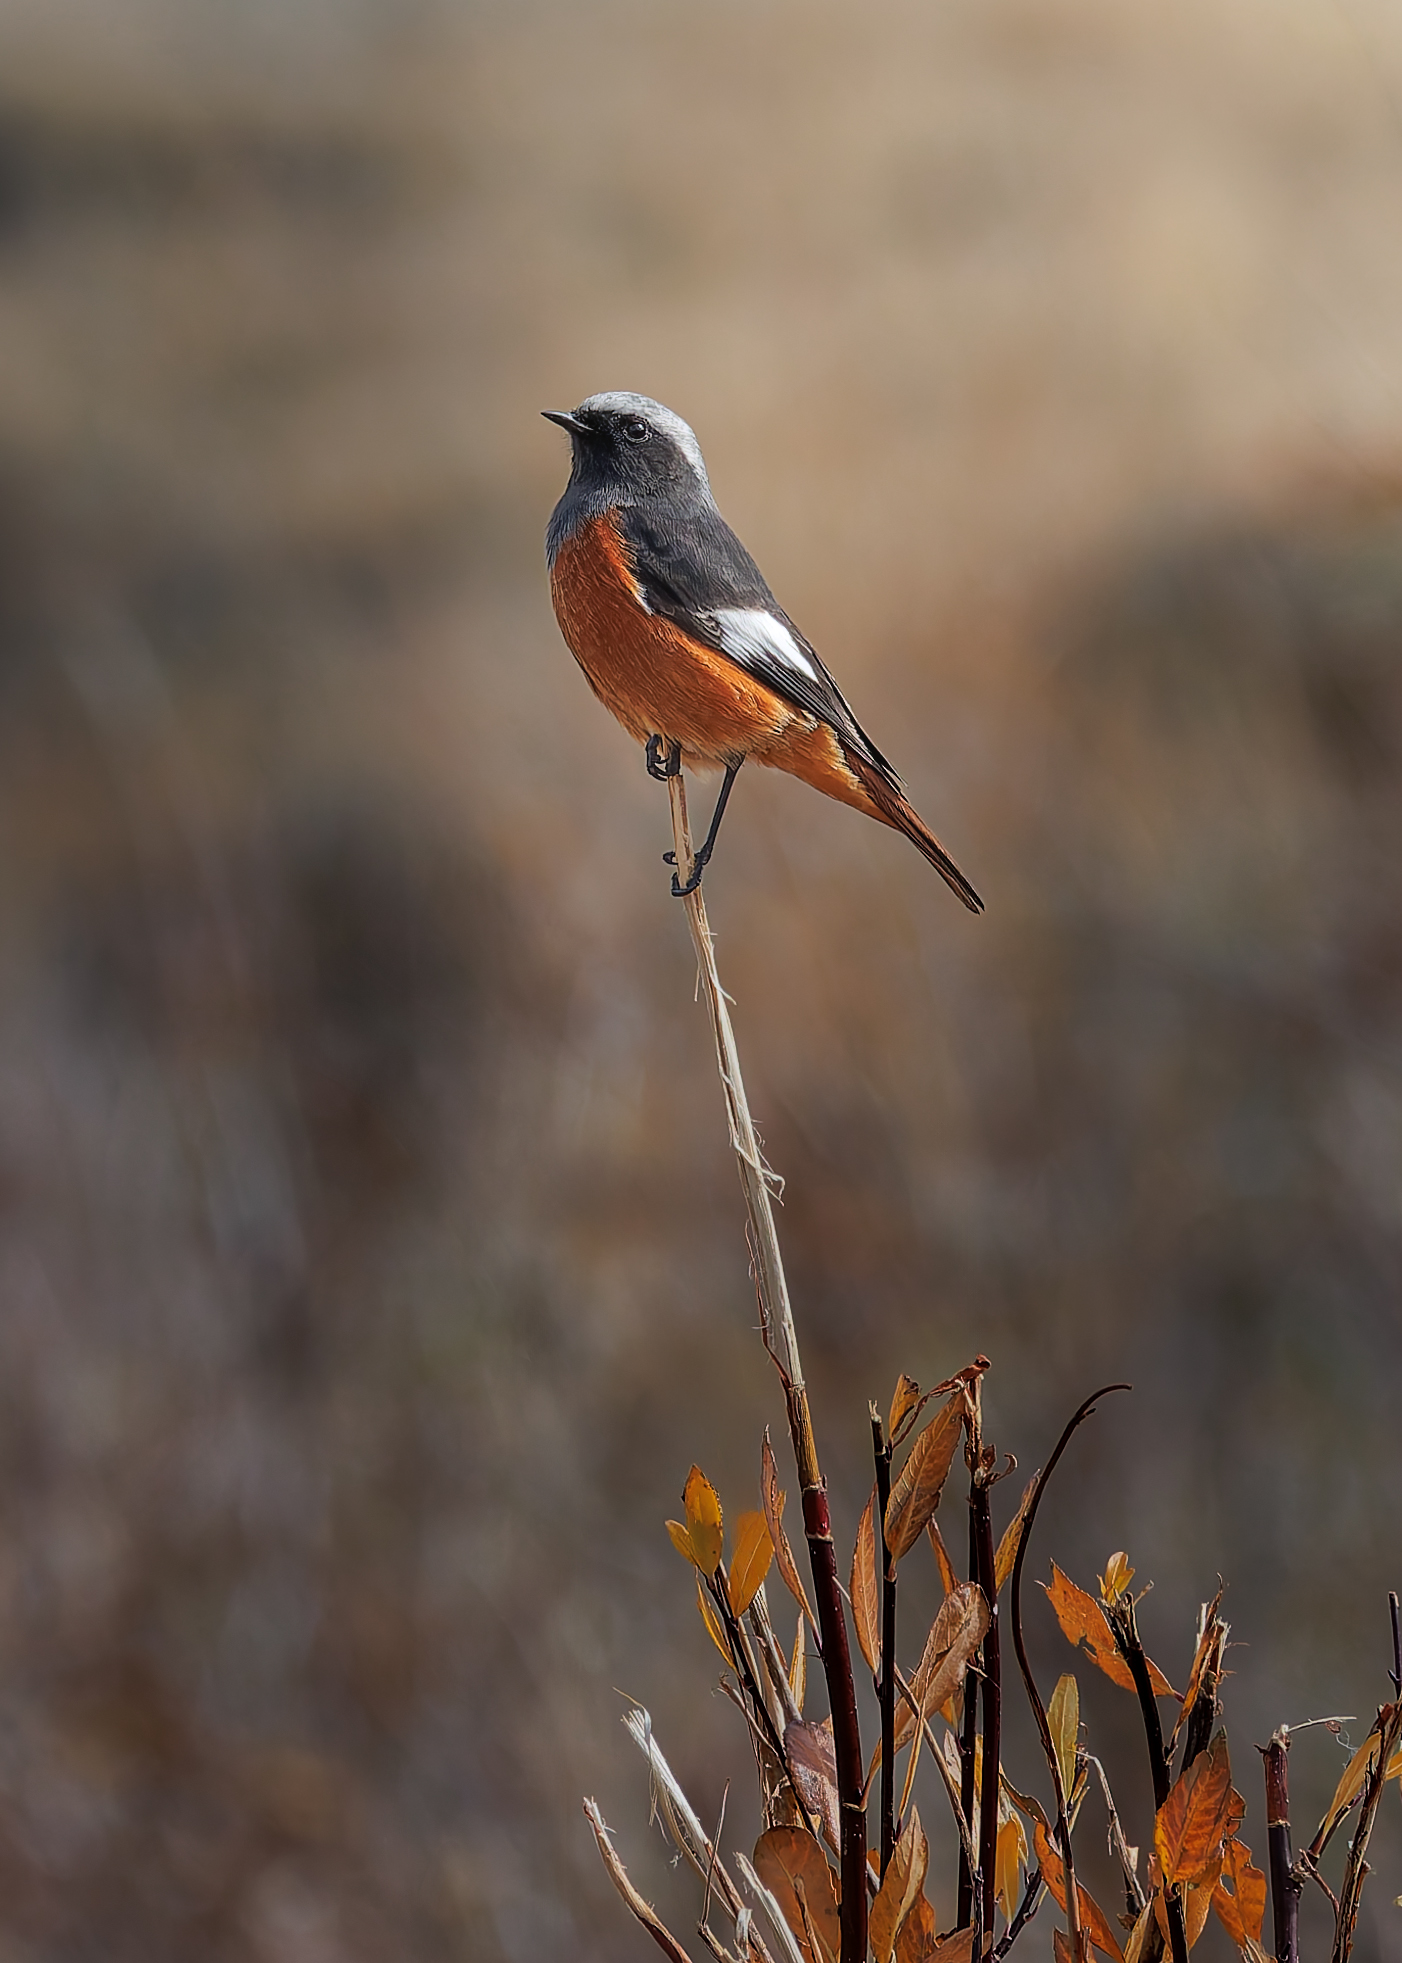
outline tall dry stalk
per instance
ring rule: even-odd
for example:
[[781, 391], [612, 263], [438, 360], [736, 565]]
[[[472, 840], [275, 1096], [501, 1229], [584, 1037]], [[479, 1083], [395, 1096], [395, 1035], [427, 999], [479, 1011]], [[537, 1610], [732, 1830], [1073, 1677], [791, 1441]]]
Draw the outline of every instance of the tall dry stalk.
[[[748, 1103], [726, 997], [719, 978], [702, 890], [700, 886], [683, 900], [697, 958], [700, 984], [711, 1020], [732, 1145], [744, 1194], [764, 1342], [784, 1385], [789, 1431], [800, 1483], [803, 1515], [817, 1604], [821, 1653], [832, 1719], [841, 1828], [840, 1840], [842, 1963], [865, 1963], [867, 1952], [867, 1830], [863, 1791], [863, 1768], [853, 1673], [826, 1492], [815, 1440], [796, 1331], [771, 1202], [771, 1175], [765, 1165]], [[695, 862], [681, 770], [668, 779], [676, 866], [684, 886]]]

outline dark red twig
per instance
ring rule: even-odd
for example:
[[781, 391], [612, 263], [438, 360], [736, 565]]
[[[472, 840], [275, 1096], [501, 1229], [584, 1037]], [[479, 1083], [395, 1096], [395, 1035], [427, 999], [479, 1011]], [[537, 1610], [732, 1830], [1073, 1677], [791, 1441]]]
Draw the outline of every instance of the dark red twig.
[[[979, 1853], [982, 1905], [981, 1922], [985, 1934], [992, 1934], [996, 1891], [996, 1853], [998, 1820], [1001, 1707], [1001, 1685], [997, 1591], [988, 1476], [990, 1465], [981, 1462], [975, 1473], [975, 1492], [973, 1504], [973, 1534], [977, 1555], [978, 1581], [988, 1602], [991, 1620], [983, 1645], [983, 1742]], [[990, 1452], [986, 1456], [991, 1463], [994, 1455]]]
[[[961, 1766], [960, 1798], [961, 1812], [969, 1830], [968, 1837], [961, 1836], [961, 1845], [955, 1926], [961, 1929], [967, 1926], [972, 1918], [975, 1895], [975, 1876], [968, 1856], [966, 1840], [972, 1840], [975, 1797], [977, 1717], [977, 1679], [970, 1669], [964, 1677], [962, 1721], [958, 1740]], [[978, 1583], [978, 1548], [971, 1490], [970, 1498], [969, 1579]]]
[[877, 1492], [877, 1515], [881, 1554], [881, 1644], [880, 1673], [877, 1686], [881, 1725], [880, 1822], [880, 1873], [884, 1877], [895, 1847], [895, 1761], [897, 1568], [886, 1541], [885, 1522], [891, 1487], [892, 1441], [886, 1439], [879, 1415], [873, 1410], [872, 1423]]
[[[1138, 1635], [1133, 1598], [1126, 1594], [1104, 1610], [1120, 1654], [1131, 1672], [1141, 1710], [1152, 1777], [1156, 1811], [1164, 1805], [1171, 1789], [1172, 1772], [1164, 1740], [1161, 1720], [1145, 1653]], [[1188, 1949], [1182, 1899], [1176, 1888], [1165, 1888], [1165, 1906], [1174, 1963], [1188, 1963]]]
[[1298, 1963], [1298, 1909], [1302, 1883], [1292, 1863], [1289, 1812], [1287, 1760], [1290, 1734], [1284, 1729], [1276, 1732], [1263, 1752], [1265, 1785], [1268, 1859], [1272, 1902], [1275, 1956], [1278, 1963]]
[[1402, 1697], [1402, 1626], [1399, 1621], [1399, 1595], [1393, 1590], [1388, 1596], [1391, 1624], [1393, 1661], [1389, 1675], [1393, 1685], [1395, 1697]]

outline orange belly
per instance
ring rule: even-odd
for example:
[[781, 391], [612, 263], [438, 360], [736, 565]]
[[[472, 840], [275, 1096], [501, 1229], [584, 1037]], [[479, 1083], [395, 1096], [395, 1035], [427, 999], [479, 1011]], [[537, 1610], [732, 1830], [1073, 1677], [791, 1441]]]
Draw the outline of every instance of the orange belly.
[[653, 735], [680, 743], [684, 761], [717, 767], [747, 759], [790, 772], [824, 793], [888, 823], [847, 763], [832, 728], [793, 706], [761, 682], [672, 623], [644, 611], [627, 553], [608, 519], [591, 520], [559, 549], [552, 572], [552, 598], [562, 633], [598, 697], [640, 743]]

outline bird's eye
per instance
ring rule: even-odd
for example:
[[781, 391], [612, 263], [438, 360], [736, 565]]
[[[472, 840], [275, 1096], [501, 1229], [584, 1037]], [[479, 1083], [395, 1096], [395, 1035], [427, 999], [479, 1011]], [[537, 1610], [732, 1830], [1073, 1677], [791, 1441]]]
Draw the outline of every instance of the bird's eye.
[[623, 433], [630, 441], [639, 443], [647, 441], [651, 433], [649, 426], [645, 421], [639, 418], [635, 418], [630, 420], [623, 425]]

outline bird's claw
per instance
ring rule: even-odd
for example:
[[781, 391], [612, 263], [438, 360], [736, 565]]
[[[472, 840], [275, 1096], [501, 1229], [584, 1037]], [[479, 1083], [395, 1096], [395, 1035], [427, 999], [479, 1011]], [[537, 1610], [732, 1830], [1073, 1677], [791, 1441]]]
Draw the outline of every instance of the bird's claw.
[[663, 739], [655, 734], [649, 736], [645, 747], [646, 767], [649, 775], [656, 781], [665, 782], [681, 773], [681, 747], [679, 741], [672, 741], [664, 750]]

